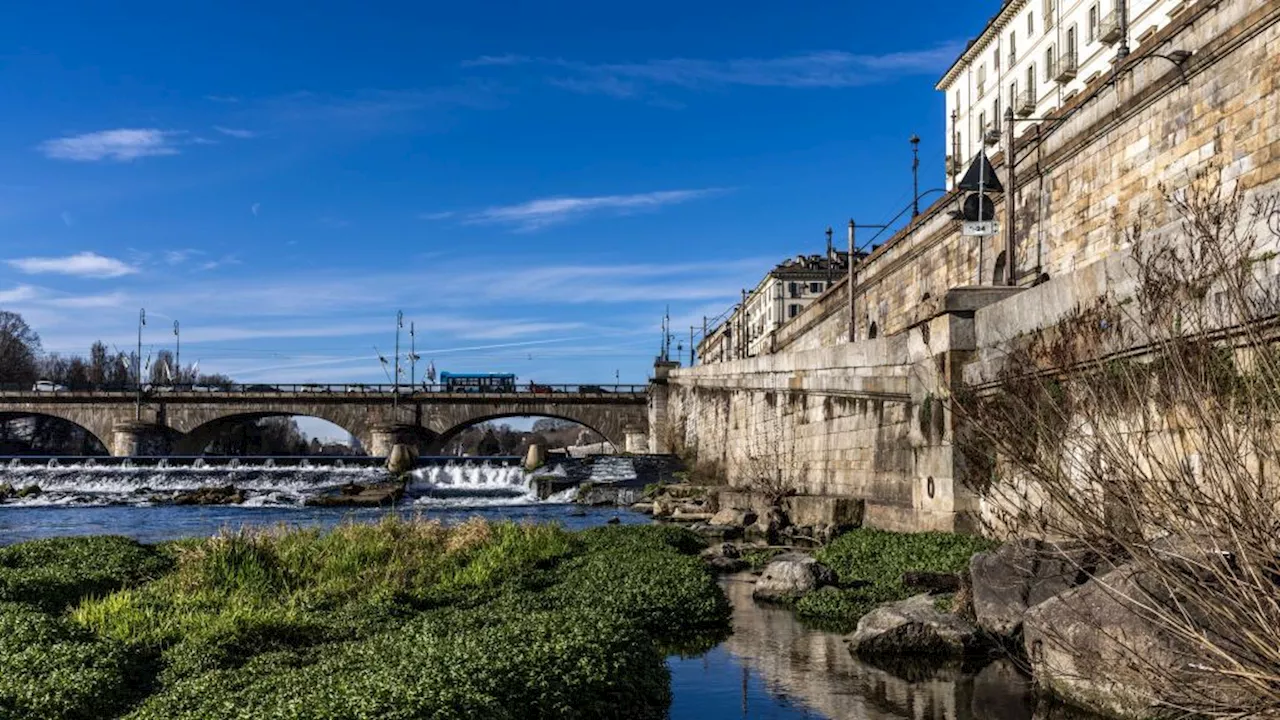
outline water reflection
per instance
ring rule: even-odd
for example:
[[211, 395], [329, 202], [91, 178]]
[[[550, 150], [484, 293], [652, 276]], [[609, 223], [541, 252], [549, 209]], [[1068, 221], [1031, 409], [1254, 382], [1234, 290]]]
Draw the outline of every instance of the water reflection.
[[741, 576], [725, 580], [724, 588], [733, 606], [734, 635], [702, 657], [671, 660], [673, 700], [671, 720], [702, 718], [743, 718], [749, 720], [841, 720], [852, 717], [861, 720], [1030, 720], [1035, 706], [1029, 682], [1005, 661], [993, 663], [975, 675], [953, 670], [941, 670], [913, 683], [855, 659], [847, 649], [843, 636], [807, 629], [786, 609], [755, 604], [751, 597], [751, 577]]

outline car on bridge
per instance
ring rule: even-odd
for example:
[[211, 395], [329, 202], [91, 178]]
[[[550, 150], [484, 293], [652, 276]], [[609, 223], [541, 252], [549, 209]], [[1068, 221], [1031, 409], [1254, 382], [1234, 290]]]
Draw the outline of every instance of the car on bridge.
[[65, 392], [69, 390], [67, 386], [47, 380], [38, 380], [32, 388], [32, 392]]

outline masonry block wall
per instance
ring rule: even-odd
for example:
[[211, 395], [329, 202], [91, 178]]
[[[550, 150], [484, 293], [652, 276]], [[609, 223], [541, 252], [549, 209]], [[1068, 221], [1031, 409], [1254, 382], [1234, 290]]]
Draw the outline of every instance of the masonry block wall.
[[[959, 287], [995, 284], [1005, 263], [1003, 239], [963, 238], [951, 213], [960, 198], [954, 194], [934, 205], [877, 250], [858, 269], [855, 319], [858, 342], [849, 344], [848, 284], [842, 281], [775, 335], [777, 355], [704, 366], [673, 374], [668, 414], [679, 421], [684, 443], [720, 463], [731, 483], [747, 484], [751, 462], [733, 457], [766, 437], [787, 458], [793, 445], [800, 492], [855, 496], [868, 501], [867, 524], [898, 529], [973, 528], [982, 514], [982, 500], [964, 488], [964, 465], [952, 448], [953, 417], [920, 411], [927, 399], [997, 374], [1011, 339], [1058, 321], [1076, 307], [1105, 292], [1123, 293], [1129, 282], [1124, 266], [1135, 224], [1148, 235], [1177, 237], [1178, 219], [1165, 198], [1203, 180], [1244, 194], [1247, 202], [1280, 189], [1280, 3], [1251, 0], [1198, 1], [1163, 31], [1143, 41], [1114, 76], [1101, 78], [1045, 122], [1020, 124], [1016, 151], [1015, 248], [1018, 285], [1035, 288], [972, 313], [948, 313], [946, 299]], [[1163, 57], [1175, 49], [1193, 52], [1183, 73]], [[1267, 272], [1280, 276], [1280, 258], [1270, 258]], [[881, 339], [866, 340], [873, 322]], [[1003, 173], [1004, 152], [992, 159]]]
[[[1076, 271], [1128, 247], [1128, 233], [1137, 222], [1149, 233], [1173, 232], [1177, 225], [1164, 196], [1181, 191], [1203, 172], [1250, 197], [1280, 186], [1280, 4], [1250, 0], [1199, 1], [1161, 32], [1141, 43], [1115, 76], [1100, 78], [1046, 121], [1018, 124], [1015, 254], [1019, 285], [1028, 286]], [[964, 238], [950, 212], [958, 208], [959, 196], [953, 193], [929, 208], [858, 267], [856, 315], [860, 339], [874, 322], [881, 336], [901, 332], [930, 316], [922, 307], [954, 287], [996, 283], [1004, 264], [1004, 238]], [[847, 282], [840, 282], [795, 321], [778, 330], [777, 351], [804, 350], [848, 342]], [[1187, 83], [1172, 62], [1158, 56], [1183, 49], [1194, 53], [1185, 66]], [[1004, 152], [992, 158], [1003, 180]], [[1003, 200], [997, 200], [997, 217], [1003, 218]]]
[[891, 530], [969, 530], [976, 502], [954, 483], [955, 463], [947, 410], [941, 400], [940, 387], [960, 365], [956, 358], [969, 354], [972, 340], [972, 321], [952, 315], [941, 315], [914, 331], [879, 340], [672, 371], [666, 387], [665, 416], [654, 423], [668, 428], [670, 448], [742, 489], [763, 490], [779, 483], [800, 494], [850, 496], [866, 501], [865, 524]]

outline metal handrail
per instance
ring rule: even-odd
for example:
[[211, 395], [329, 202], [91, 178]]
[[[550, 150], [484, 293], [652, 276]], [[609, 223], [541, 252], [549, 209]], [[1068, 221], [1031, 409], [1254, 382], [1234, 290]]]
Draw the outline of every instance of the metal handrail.
[[[141, 389], [145, 397], [225, 395], [267, 396], [293, 394], [311, 394], [353, 396], [396, 396], [411, 396], [440, 394], [459, 395], [481, 394], [488, 395], [536, 395], [559, 394], [594, 395], [604, 396], [646, 394], [649, 386], [642, 384], [555, 384], [521, 383], [506, 387], [466, 387], [424, 383], [411, 387], [407, 385], [354, 383], [332, 384], [302, 383], [298, 384], [238, 383], [215, 386], [207, 386], [191, 384], [159, 385], [143, 385]], [[132, 395], [140, 389], [135, 385], [60, 385], [54, 390], [35, 390], [30, 385], [0, 384], [0, 396], [33, 396], [46, 397], [93, 395]]]

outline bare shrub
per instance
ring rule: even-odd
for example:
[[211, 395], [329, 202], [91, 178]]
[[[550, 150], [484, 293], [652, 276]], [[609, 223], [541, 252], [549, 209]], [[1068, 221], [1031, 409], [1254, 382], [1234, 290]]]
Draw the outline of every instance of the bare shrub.
[[1225, 189], [1208, 172], [1163, 199], [1176, 220], [1162, 235], [1136, 225], [1124, 231], [1131, 247], [1132, 292], [1104, 297], [1052, 327], [1016, 340], [996, 381], [958, 391], [950, 400], [960, 424], [956, 435], [973, 487], [982, 495], [990, 532], [1006, 535], [1032, 535], [1077, 541], [1130, 568], [1142, 581], [1125, 585], [1104, 574], [1095, 580], [1156, 631], [1178, 662], [1152, 663], [1139, 645], [1129, 646], [1133, 669], [1148, 675], [1152, 702], [1171, 711], [1221, 717], [1280, 715], [1280, 395], [1275, 248], [1280, 236], [1280, 204], [1275, 197], [1246, 201], [1238, 191]]

